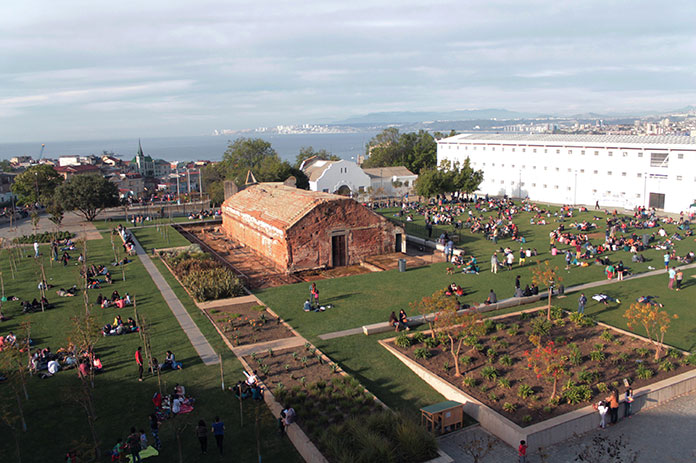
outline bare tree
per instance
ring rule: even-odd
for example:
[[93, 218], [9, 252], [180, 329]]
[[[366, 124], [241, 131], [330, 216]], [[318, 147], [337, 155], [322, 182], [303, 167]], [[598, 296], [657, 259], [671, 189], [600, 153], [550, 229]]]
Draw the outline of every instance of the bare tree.
[[576, 462], [599, 463], [635, 463], [638, 458], [638, 453], [632, 449], [622, 434], [615, 438], [601, 435], [597, 435], [593, 437], [591, 443], [582, 446], [575, 460]]
[[459, 448], [466, 454], [472, 458], [474, 463], [480, 463], [492, 450], [496, 442], [496, 439], [487, 434], [483, 435], [473, 436], [464, 440], [459, 444]]

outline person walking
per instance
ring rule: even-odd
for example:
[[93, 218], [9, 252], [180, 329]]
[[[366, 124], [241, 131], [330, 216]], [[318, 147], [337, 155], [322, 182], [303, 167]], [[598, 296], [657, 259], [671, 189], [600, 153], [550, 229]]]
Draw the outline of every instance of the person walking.
[[212, 431], [215, 438], [217, 447], [219, 451], [220, 455], [223, 455], [223, 444], [224, 432], [225, 428], [224, 423], [220, 420], [219, 416], [215, 416], [215, 420], [212, 426]]
[[35, 253], [35, 258], [39, 258], [39, 245], [37, 241], [34, 241], [33, 246]]
[[684, 275], [682, 270], [680, 269], [678, 269], [675, 276], [676, 287], [676, 291], [679, 291], [681, 287]]
[[491, 270], [493, 274], [497, 274], [498, 268], [498, 263], [497, 252], [494, 252], [494, 253], [491, 258]]
[[143, 359], [141, 350], [141, 346], [139, 346], [136, 351], [135, 354], [135, 360], [138, 366], [138, 372], [139, 376], [138, 381], [141, 382], [143, 381]]
[[511, 251], [507, 253], [506, 258], [506, 264], [508, 271], [512, 270], [512, 269], [514, 262], [514, 255], [512, 251]]
[[668, 287], [671, 291], [673, 289], [674, 283], [676, 276], [676, 269], [673, 267], [668, 270], [669, 280]]
[[663, 257], [665, 268], [667, 270], [669, 270], [670, 256], [669, 252], [666, 252]]
[[582, 292], [578, 300], [578, 313], [584, 314], [585, 308], [587, 301], [587, 297]]
[[127, 439], [126, 444], [127, 444], [127, 448], [132, 458], [132, 463], [137, 463], [141, 461], [140, 453], [141, 449], [141, 445], [140, 434], [136, 431], [135, 427], [130, 427], [130, 434]]
[[159, 429], [159, 423], [156, 414], [152, 413], [149, 418], [150, 426], [151, 433], [154, 439], [154, 444], [155, 448], [159, 451], [161, 447], [161, 442], [159, 436], [158, 427]]
[[198, 438], [201, 448], [202, 454], [207, 454], [207, 436], [208, 430], [204, 420], [200, 420], [196, 429], [196, 435]]

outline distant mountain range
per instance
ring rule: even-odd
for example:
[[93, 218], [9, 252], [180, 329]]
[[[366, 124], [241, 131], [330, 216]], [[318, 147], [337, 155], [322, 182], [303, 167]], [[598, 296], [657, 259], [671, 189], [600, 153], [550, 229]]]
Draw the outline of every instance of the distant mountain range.
[[355, 116], [339, 121], [332, 122], [331, 125], [358, 125], [381, 124], [407, 124], [429, 122], [461, 121], [541, 119], [575, 119], [579, 120], [608, 119], [625, 119], [645, 117], [657, 117], [676, 114], [692, 113], [696, 111], [696, 107], [692, 105], [670, 111], [638, 111], [634, 113], [616, 113], [600, 114], [592, 112], [582, 114], [568, 115], [519, 112], [496, 108], [463, 110], [436, 112], [415, 112], [411, 111], [377, 112], [359, 116]]
[[492, 119], [526, 119], [540, 117], [536, 114], [510, 111], [505, 109], [475, 109], [471, 110], [462, 110], [442, 112], [412, 112], [408, 111], [400, 112], [382, 112], [370, 113], [365, 115], [352, 117], [344, 120], [334, 122], [334, 124], [343, 124], [347, 125], [360, 124], [399, 123], [412, 123], [428, 121], [458, 121]]

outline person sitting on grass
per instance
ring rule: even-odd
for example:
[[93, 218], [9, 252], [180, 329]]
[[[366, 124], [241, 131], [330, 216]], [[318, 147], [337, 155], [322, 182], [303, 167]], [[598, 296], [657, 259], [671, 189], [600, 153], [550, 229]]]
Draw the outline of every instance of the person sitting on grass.
[[175, 360], [175, 356], [172, 351], [167, 350], [166, 354], [165, 361], [159, 366], [160, 370], [172, 369], [173, 370], [180, 369], [184, 368], [183, 367], [182, 363]]
[[111, 296], [111, 301], [114, 302], [119, 299], [120, 299], [120, 296], [117, 290], [114, 290], [114, 291]]

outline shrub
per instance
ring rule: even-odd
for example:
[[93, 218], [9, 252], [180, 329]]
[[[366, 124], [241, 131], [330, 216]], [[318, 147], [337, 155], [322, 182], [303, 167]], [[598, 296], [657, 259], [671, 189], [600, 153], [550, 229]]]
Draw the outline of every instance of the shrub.
[[411, 345], [411, 339], [407, 336], [404, 334], [402, 334], [397, 337], [395, 341], [395, 345], [400, 348], [405, 349], [409, 348]]
[[509, 413], [513, 413], [515, 412], [517, 407], [516, 406], [515, 404], [509, 402], [505, 402], [503, 406], [503, 410]]
[[499, 358], [499, 363], [502, 365], [507, 366], [511, 366], [513, 363], [513, 361], [509, 354], [505, 354]]
[[518, 387], [517, 394], [520, 398], [526, 399], [534, 394], [532, 387], [527, 384], [522, 384]]
[[482, 377], [490, 381], [494, 381], [498, 376], [498, 372], [497, 371], [493, 366], [487, 365], [488, 366], [484, 366], [481, 370], [481, 373]]
[[606, 393], [609, 391], [609, 387], [603, 382], [600, 382], [596, 384], [596, 386], [597, 390], [601, 393]]
[[285, 398], [286, 392], [285, 385], [281, 382], [275, 387], [273, 391], [273, 395], [275, 396], [278, 401], [283, 402]]
[[488, 319], [484, 321], [484, 327], [486, 331], [486, 333], [490, 333], [494, 331], [495, 329], [496, 324], [493, 320], [489, 319]]
[[556, 336], [558, 337], [554, 338], [554, 343], [557, 345], [565, 345], [567, 341], [565, 340], [567, 339], [563, 336]]
[[57, 232], [46, 232], [38, 234], [25, 235], [13, 239], [12, 242], [16, 244], [31, 244], [35, 242], [40, 243], [49, 243], [55, 240], [63, 240], [72, 238], [76, 235], [68, 231], [59, 231]]
[[569, 316], [570, 321], [574, 323], [578, 327], [583, 327], [590, 326], [594, 325], [594, 321], [590, 318], [581, 313], [575, 312], [571, 312]]
[[520, 325], [518, 324], [512, 324], [507, 330], [507, 334], [510, 336], [516, 336], [519, 331]]
[[663, 371], [667, 372], [672, 371], [676, 368], [672, 362], [666, 359], [664, 359], [659, 363], [658, 368], [659, 371]]
[[218, 267], [204, 270], [195, 270], [185, 274], [182, 277], [182, 282], [197, 300], [202, 301], [207, 301], [243, 295], [244, 293], [243, 285], [228, 268]]
[[424, 333], [420, 331], [414, 333], [412, 337], [413, 342], [418, 343], [422, 343], [425, 341], [426, 337]]
[[459, 359], [460, 364], [463, 366], [467, 366], [471, 364], [472, 360], [473, 359], [469, 356], [460, 356]]
[[445, 361], [443, 365], [443, 369], [447, 374], [451, 368], [449, 361]]
[[551, 321], [547, 320], [545, 316], [541, 315], [536, 317], [531, 323], [532, 329], [532, 333], [538, 336], [547, 336], [550, 332], [552, 325]]
[[559, 320], [563, 318], [563, 309], [559, 307], [555, 306], [553, 306], [550, 311], [551, 319], [554, 320]]
[[490, 392], [488, 395], [488, 399], [493, 402], [497, 402], [499, 398], [495, 392]]
[[526, 424], [531, 423], [532, 419], [531, 415], [525, 415], [522, 417], [522, 421]]
[[685, 365], [696, 365], [696, 354], [693, 354], [693, 353], [686, 356], [685, 355], [682, 359], [682, 363]]
[[501, 350], [504, 350], [510, 347], [510, 343], [504, 340], [500, 340], [495, 343], [494, 348]]
[[570, 363], [575, 366], [581, 365], [582, 361], [582, 354], [578, 346], [574, 343], [570, 343], [568, 346], [569, 352], [568, 358]]
[[598, 343], [594, 344], [594, 349], [599, 351], [603, 351], [605, 348], [605, 344], [601, 343]]
[[429, 349], [425, 348], [416, 348], [413, 353], [415, 358], [420, 359], [426, 359], [431, 358], [432, 354]]
[[505, 378], [500, 378], [498, 381], [498, 386], [504, 389], [509, 389], [511, 388], [511, 384], [509, 379]]
[[476, 386], [476, 379], [470, 376], [466, 376], [462, 381], [462, 384], [463, 386], [472, 388]]
[[545, 413], [551, 413], [553, 409], [553, 407], [549, 405], [547, 405], [543, 407], [544, 414]]
[[586, 384], [593, 384], [597, 382], [600, 376], [598, 371], [594, 370], [588, 370], [582, 369], [578, 374], [578, 380]]
[[639, 364], [636, 370], [636, 376], [640, 379], [649, 379], [653, 376], [654, 372], [643, 364]]
[[481, 351], [486, 347], [481, 343], [477, 343], [472, 347], [476, 350], [480, 352]]
[[564, 384], [562, 395], [563, 399], [569, 404], [577, 404], [589, 401], [592, 397], [592, 392], [589, 386], [585, 384], [577, 385], [569, 379], [565, 386]]
[[594, 350], [590, 352], [590, 358], [591, 360], [596, 362], [600, 362], [604, 361], [606, 357], [604, 353], [600, 350]]
[[495, 326], [495, 330], [498, 331], [503, 331], [506, 327], [505, 323], [496, 323]]
[[649, 349], [644, 347], [639, 347], [641, 348], [636, 348], [635, 351], [640, 357], [646, 357], [650, 354], [650, 350]]
[[673, 359], [678, 359], [683, 356], [682, 355], [681, 353], [674, 349], [669, 349], [668, 352], [668, 356]]
[[468, 346], [475, 346], [478, 342], [478, 337], [477, 337], [473, 335], [469, 335], [464, 338], [463, 343]]
[[437, 338], [432, 336], [425, 339], [424, 344], [429, 348], [433, 348], [437, 347], [440, 343], [439, 339], [437, 339]]
[[611, 333], [609, 329], [604, 329], [601, 335], [600, 334], [600, 338], [608, 342], [612, 342], [614, 337], [612, 333]]
[[486, 356], [488, 357], [489, 361], [492, 361], [494, 357], [498, 354], [497, 353], [493, 348], [489, 348], [486, 352]]

